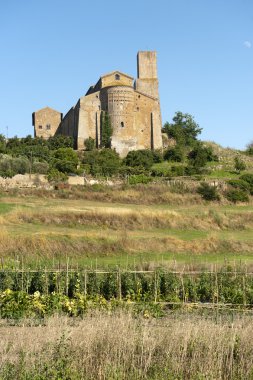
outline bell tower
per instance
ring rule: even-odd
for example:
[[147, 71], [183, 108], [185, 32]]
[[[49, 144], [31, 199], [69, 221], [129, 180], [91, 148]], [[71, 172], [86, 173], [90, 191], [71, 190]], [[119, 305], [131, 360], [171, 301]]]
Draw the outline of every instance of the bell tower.
[[137, 55], [137, 78], [135, 86], [136, 90], [159, 100], [158, 84], [157, 69], [157, 60], [155, 51], [139, 51]]

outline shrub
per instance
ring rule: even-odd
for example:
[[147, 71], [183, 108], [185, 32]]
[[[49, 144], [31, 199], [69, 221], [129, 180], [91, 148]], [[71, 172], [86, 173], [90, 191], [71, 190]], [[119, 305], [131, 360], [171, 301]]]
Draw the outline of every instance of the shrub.
[[46, 162], [34, 162], [32, 166], [32, 172], [34, 173], [43, 174], [47, 174], [49, 168], [49, 164]]
[[184, 151], [182, 147], [178, 145], [176, 147], [170, 148], [166, 151], [164, 155], [164, 159], [169, 161], [182, 162], [184, 159]]
[[246, 169], [246, 165], [244, 161], [237, 156], [236, 158], [235, 156], [234, 162], [234, 166], [236, 171], [239, 172], [240, 172]]
[[28, 159], [25, 157], [21, 157], [13, 158], [7, 155], [3, 155], [0, 161], [0, 176], [5, 177], [12, 177], [17, 174], [24, 174], [28, 172], [29, 172], [30, 166]]
[[155, 163], [159, 163], [163, 162], [163, 155], [161, 151], [159, 150], [153, 150], [155, 151], [151, 151], [153, 156], [153, 162]]
[[241, 189], [231, 189], [227, 191], [225, 195], [228, 200], [234, 203], [241, 202], [247, 202], [249, 201], [249, 197], [247, 192]]
[[208, 200], [219, 200], [220, 198], [220, 197], [217, 191], [217, 187], [209, 185], [208, 183], [204, 182], [203, 181], [197, 189], [197, 192], [201, 195], [203, 199]]
[[241, 181], [242, 180], [248, 183], [253, 186], [253, 174], [249, 173], [246, 173], [240, 176]]
[[76, 173], [77, 166], [78, 162], [78, 157], [75, 151], [71, 148], [58, 148], [54, 153], [53, 167], [54, 167], [59, 171], [65, 173]]
[[89, 164], [89, 172], [93, 175], [111, 176], [119, 173], [120, 166], [121, 164], [121, 160], [118, 154], [115, 150], [107, 149], [106, 148], [99, 151], [96, 150], [88, 152], [84, 152], [82, 161], [83, 165], [87, 168]]
[[174, 176], [184, 176], [185, 174], [185, 167], [183, 165], [180, 165], [176, 166], [171, 166], [171, 174]]
[[198, 144], [188, 155], [189, 162], [192, 167], [197, 168], [203, 168], [206, 164], [208, 161], [209, 153], [207, 149], [200, 144]]
[[60, 148], [73, 148], [74, 146], [73, 138], [69, 136], [58, 135], [50, 137], [47, 141], [47, 145], [50, 150], [56, 150]]
[[127, 166], [136, 167], [142, 167], [147, 170], [149, 170], [153, 164], [154, 162], [154, 157], [152, 151], [148, 150], [138, 150], [136, 151], [132, 151], [128, 152], [128, 153], [125, 159], [124, 158], [124, 162]]
[[90, 137], [84, 141], [85, 146], [87, 151], [91, 151], [95, 149], [95, 140], [92, 138]]
[[153, 179], [151, 178], [150, 177], [143, 174], [139, 174], [141, 175], [133, 175], [129, 177], [129, 184], [133, 185], [138, 184], [146, 184], [148, 183]]
[[248, 183], [249, 185], [249, 190], [251, 195], [253, 195], [253, 174], [249, 173], [246, 173], [242, 175], [241, 174], [240, 179]]
[[155, 177], [170, 177], [172, 174], [171, 169], [167, 167], [155, 167], [151, 169], [151, 175]]
[[234, 188], [243, 190], [247, 192], [250, 191], [251, 186], [250, 185], [250, 184], [242, 179], [231, 179], [233, 180], [229, 180], [227, 183]]
[[53, 168], [49, 171], [48, 176], [48, 181], [51, 182], [62, 182], [66, 181], [68, 177], [67, 176], [66, 174], [61, 172], [54, 168]]

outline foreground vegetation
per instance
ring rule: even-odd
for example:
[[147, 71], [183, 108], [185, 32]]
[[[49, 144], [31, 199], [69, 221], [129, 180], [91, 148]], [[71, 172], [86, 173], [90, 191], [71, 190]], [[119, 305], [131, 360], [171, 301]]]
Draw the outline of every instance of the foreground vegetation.
[[236, 380], [253, 379], [252, 334], [252, 317], [246, 315], [238, 316], [233, 319], [224, 315], [218, 318], [209, 313], [204, 316], [194, 313], [175, 312], [160, 320], [133, 317], [132, 314], [124, 312], [113, 314], [93, 312], [83, 320], [54, 317], [44, 321], [22, 320], [19, 326], [11, 326], [2, 321], [0, 325], [1, 335], [0, 360], [0, 378], [4, 380], [23, 379], [64, 379], [75, 380], [110, 379], [114, 380], [133, 379], [159, 379], [163, 380], [186, 379], [192, 380], [207, 379], [219, 380], [224, 379]]
[[[147, 150], [131, 152], [122, 160], [110, 147], [110, 135], [104, 137], [100, 150], [95, 150], [92, 138], [86, 140], [86, 152], [74, 152], [72, 139], [59, 136], [48, 139], [17, 138], [7, 139], [0, 135], [0, 176], [11, 177], [18, 173], [44, 173], [52, 185], [50, 191], [44, 188], [26, 189], [2, 189], [0, 195], [0, 332], [1, 336], [0, 359], [0, 380], [58, 379], [73, 380], [118, 379], [182, 380], [227, 379], [238, 380], [253, 379], [252, 344], [253, 269], [253, 162], [251, 144], [244, 153], [222, 148], [212, 143], [204, 143], [196, 139], [201, 130], [190, 115], [177, 112], [172, 123], [166, 123], [163, 130], [168, 145], [164, 152]], [[92, 177], [101, 180], [98, 184], [72, 187], [65, 183], [68, 174], [83, 176], [86, 182]], [[109, 178], [113, 179], [113, 187], [105, 186]]]

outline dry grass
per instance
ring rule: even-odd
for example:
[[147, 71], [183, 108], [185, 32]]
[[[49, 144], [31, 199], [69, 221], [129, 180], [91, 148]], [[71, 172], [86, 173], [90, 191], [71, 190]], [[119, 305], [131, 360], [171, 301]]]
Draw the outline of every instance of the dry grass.
[[[232, 323], [218, 323], [195, 316], [186, 316], [176, 319], [169, 317], [159, 320], [136, 319], [129, 314], [120, 313], [112, 315], [97, 314], [87, 317], [82, 321], [71, 321], [66, 318], [50, 318], [44, 326], [32, 327], [24, 323], [20, 327], [14, 326], [0, 326], [1, 335], [0, 358], [0, 374], [8, 363], [14, 363], [13, 368], [8, 372], [13, 376], [19, 371], [19, 379], [31, 379], [36, 377], [25, 377], [24, 374], [36, 375], [40, 379], [53, 378], [70, 379], [109, 379], [113, 380], [128, 379], [211, 379], [216, 380], [223, 379], [253, 379], [253, 324], [252, 319], [245, 317]], [[19, 352], [23, 352], [21, 361]], [[12, 379], [6, 375], [5, 379]]]
[[253, 213], [243, 213], [237, 212], [231, 213], [221, 212], [210, 209], [203, 210], [191, 215], [179, 211], [161, 210], [139, 210], [135, 211], [130, 208], [112, 208], [108, 207], [95, 210], [88, 210], [81, 212], [70, 211], [66, 212], [62, 210], [55, 212], [49, 210], [37, 212], [35, 211], [16, 211], [11, 213], [2, 220], [1, 225], [3, 221], [13, 223], [39, 223], [47, 225], [61, 225], [71, 227], [80, 225], [89, 226], [93, 226], [118, 230], [151, 229], [161, 228], [186, 230], [187, 229], [193, 229], [202, 231], [232, 230], [243, 230], [253, 228]]

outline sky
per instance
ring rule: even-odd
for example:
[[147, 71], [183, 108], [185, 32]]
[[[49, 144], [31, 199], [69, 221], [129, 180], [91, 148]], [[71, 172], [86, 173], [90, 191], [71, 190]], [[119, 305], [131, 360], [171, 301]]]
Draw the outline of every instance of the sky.
[[0, 133], [11, 137], [15, 135], [23, 137], [29, 134], [33, 135], [32, 112], [47, 106], [51, 107], [65, 114], [86, 92], [90, 85], [95, 84], [101, 75], [116, 69], [136, 77], [136, 55], [139, 50], [157, 50], [160, 97], [163, 123], [172, 121], [173, 115], [178, 111], [191, 114], [203, 130], [200, 138], [218, 143], [225, 147], [244, 149], [253, 137], [253, 0], [130, 0], [126, 1], [104, 0], [0, 0]]

